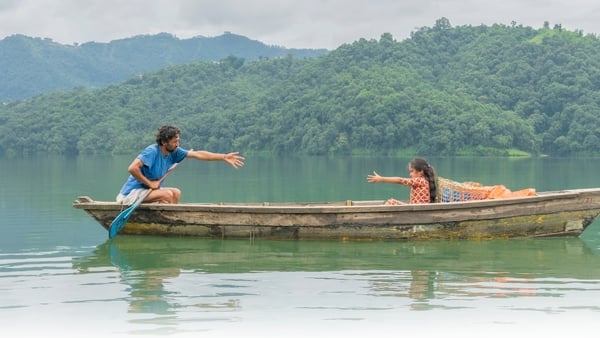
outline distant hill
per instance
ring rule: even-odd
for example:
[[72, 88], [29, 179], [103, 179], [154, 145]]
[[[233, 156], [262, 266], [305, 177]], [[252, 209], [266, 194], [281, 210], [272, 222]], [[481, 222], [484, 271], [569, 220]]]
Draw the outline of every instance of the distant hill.
[[78, 87], [97, 88], [122, 81], [132, 76], [147, 72], [158, 70], [166, 66], [201, 61], [217, 61], [232, 56], [249, 60], [284, 57], [290, 54], [298, 58], [310, 58], [320, 56], [329, 52], [324, 49], [289, 49], [279, 46], [271, 46], [245, 37], [227, 32], [220, 36], [214, 37], [204, 37], [200, 36], [188, 39], [180, 39], [168, 33], [153, 35], [141, 35], [104, 43], [90, 42], [73, 45], [65, 45], [55, 42], [51, 39], [34, 38], [16, 34], [0, 41], [0, 101], [22, 99], [46, 92], [68, 90]]
[[442, 156], [469, 155], [487, 156], [538, 155], [583, 157], [600, 155], [600, 38], [580, 31], [568, 31], [559, 26], [536, 29], [520, 25], [464, 26], [452, 27], [447, 19], [441, 18], [431, 27], [422, 27], [405, 40], [396, 41], [390, 33], [383, 33], [379, 40], [361, 39], [315, 58], [287, 57], [249, 61], [231, 55], [218, 62], [206, 61], [170, 66], [94, 90], [80, 88], [70, 91], [48, 93], [23, 100], [0, 103], [0, 155], [19, 156], [38, 154], [132, 154], [153, 141], [153, 133], [161, 125], [166, 123], [182, 126], [182, 147], [223, 152], [235, 150], [247, 155], [255, 154], [360, 155], [368, 154]]

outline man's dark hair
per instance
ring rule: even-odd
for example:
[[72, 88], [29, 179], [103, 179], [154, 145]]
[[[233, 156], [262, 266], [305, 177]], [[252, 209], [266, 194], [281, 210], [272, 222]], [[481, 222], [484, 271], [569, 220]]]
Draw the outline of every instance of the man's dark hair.
[[156, 141], [159, 146], [160, 146], [167, 143], [173, 138], [181, 134], [181, 132], [179, 128], [170, 125], [167, 125], [163, 126], [158, 129], [158, 133], [156, 135]]

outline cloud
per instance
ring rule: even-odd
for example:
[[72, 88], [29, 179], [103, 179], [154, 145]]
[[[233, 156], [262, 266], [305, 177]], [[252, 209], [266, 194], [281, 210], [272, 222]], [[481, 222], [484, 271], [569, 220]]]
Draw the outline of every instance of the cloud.
[[384, 33], [391, 33], [398, 41], [407, 37], [419, 27], [432, 27], [440, 17], [447, 17], [453, 26], [491, 24], [496, 23], [510, 25], [513, 21], [518, 24], [540, 28], [546, 20], [552, 25], [559, 24], [569, 30], [582, 30], [586, 33], [600, 33], [600, 4], [595, 0], [505, 0], [501, 1], [483, 0], [310, 0], [299, 1], [281, 0], [222, 0], [218, 2], [200, 0], [0, 0], [0, 38], [15, 34], [22, 34], [35, 37], [46, 37], [65, 44], [93, 41], [102, 42], [144, 34], [170, 33], [182, 38], [197, 36], [216, 36], [228, 31], [270, 44], [294, 48], [322, 48], [333, 49], [345, 43], [350, 43], [361, 38], [377, 39]]

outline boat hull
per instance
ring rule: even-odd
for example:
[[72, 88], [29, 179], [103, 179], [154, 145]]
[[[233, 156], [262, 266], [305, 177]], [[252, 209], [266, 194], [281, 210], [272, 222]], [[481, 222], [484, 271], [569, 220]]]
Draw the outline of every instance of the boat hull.
[[[415, 205], [385, 206], [382, 201], [347, 201], [336, 203], [272, 203], [250, 204], [245, 203], [215, 204], [208, 203], [170, 204], [140, 204], [119, 234], [167, 236], [193, 236], [207, 238], [287, 239], [298, 240], [306, 239], [345, 240], [425, 240], [484, 239], [561, 236], [578, 236], [600, 215], [600, 188], [540, 193], [536, 196], [504, 199]], [[72, 204], [76, 208], [83, 209], [107, 230], [114, 218], [126, 207], [114, 202], [99, 202], [87, 197], [81, 197]]]

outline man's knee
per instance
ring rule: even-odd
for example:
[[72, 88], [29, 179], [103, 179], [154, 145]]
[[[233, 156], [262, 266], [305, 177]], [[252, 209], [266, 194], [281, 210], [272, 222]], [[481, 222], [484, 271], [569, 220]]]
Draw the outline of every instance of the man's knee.
[[169, 188], [167, 189], [163, 189], [162, 193], [163, 195], [164, 196], [160, 199], [165, 203], [169, 203], [174, 204], [178, 203], [181, 195], [181, 191], [179, 189], [175, 188]]
[[174, 204], [179, 203], [181, 192], [178, 188], [162, 188], [152, 192], [150, 198], [146, 201], [153, 202], [165, 203]]
[[180, 189], [176, 188], [172, 188], [174, 189], [171, 189], [172, 197], [172, 203], [178, 203], [180, 199], [181, 195], [181, 193]]

